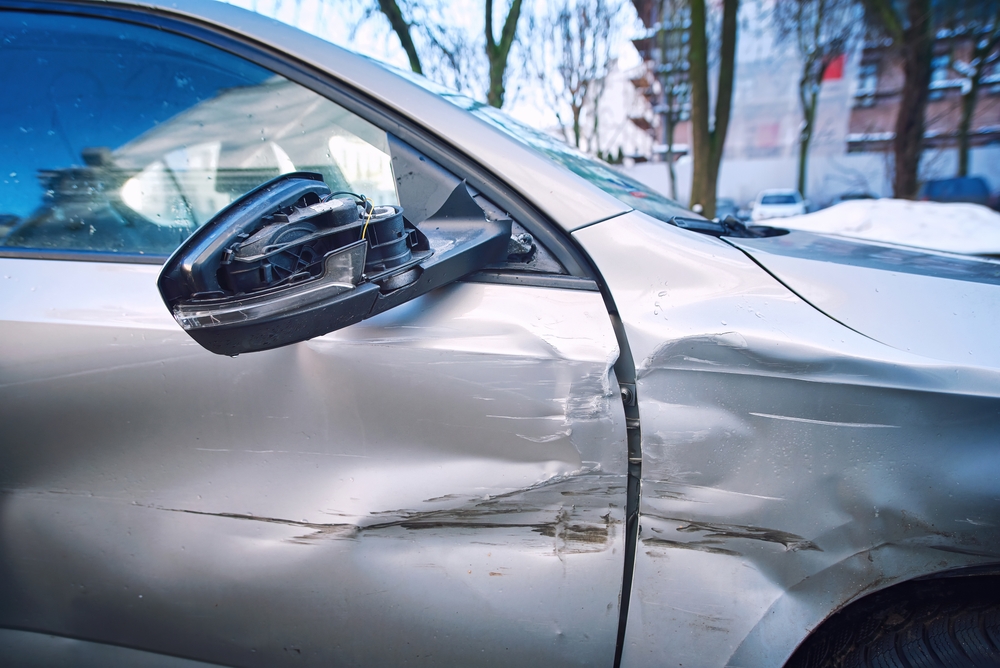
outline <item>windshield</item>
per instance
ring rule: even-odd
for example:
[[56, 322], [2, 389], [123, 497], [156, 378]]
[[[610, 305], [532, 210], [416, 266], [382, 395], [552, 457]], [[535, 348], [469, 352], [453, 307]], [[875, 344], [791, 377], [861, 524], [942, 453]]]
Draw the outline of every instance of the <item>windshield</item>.
[[632, 208], [664, 221], [668, 221], [675, 216], [691, 216], [690, 212], [674, 201], [616, 170], [606, 163], [587, 155], [563, 142], [518, 121], [489, 105], [476, 101], [413, 73], [379, 63], [425, 89], [468, 111], [522, 143], [538, 151]]

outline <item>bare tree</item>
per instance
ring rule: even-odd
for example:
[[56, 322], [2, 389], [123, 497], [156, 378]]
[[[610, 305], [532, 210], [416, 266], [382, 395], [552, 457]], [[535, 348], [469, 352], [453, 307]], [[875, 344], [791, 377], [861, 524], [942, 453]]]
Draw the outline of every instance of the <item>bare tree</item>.
[[499, 40], [495, 39], [493, 26], [494, 10], [493, 0], [484, 0], [485, 17], [482, 43], [464, 26], [454, 22], [453, 10], [446, 0], [378, 0], [377, 7], [364, 0], [366, 7], [363, 20], [369, 19], [374, 15], [381, 13], [399, 40], [413, 71], [478, 98], [483, 96], [492, 106], [501, 107], [504, 101], [511, 54], [517, 42], [517, 27], [521, 12], [522, 0], [513, 0], [505, 15]]
[[611, 49], [621, 3], [615, 0], [561, 0], [538, 18], [533, 38], [536, 48], [535, 73], [552, 106], [565, 140], [577, 147], [594, 151], [599, 150], [599, 103], [612, 61]]
[[864, 0], [868, 26], [889, 38], [903, 63], [904, 80], [893, 140], [894, 166], [893, 185], [894, 197], [902, 199], [914, 199], [918, 191], [918, 172], [924, 144], [925, 116], [931, 79], [934, 35], [934, 19], [931, 0]]
[[420, 58], [411, 35], [411, 23], [406, 20], [400, 7], [396, 0], [378, 0], [379, 9], [388, 21], [391, 28], [397, 37], [408, 58], [412, 71], [418, 74], [423, 74]]
[[701, 204], [704, 215], [711, 218], [715, 215], [718, 175], [732, 108], [739, 0], [721, 0], [722, 15], [720, 32], [717, 88], [714, 115], [711, 110], [709, 88], [709, 43], [707, 35], [708, 19], [705, 0], [690, 0], [690, 23], [689, 60], [691, 95], [692, 150], [693, 154], [691, 205]]
[[970, 138], [970, 131], [978, 100], [978, 95], [984, 75], [990, 65], [1000, 59], [1000, 0], [975, 0], [959, 8], [955, 18], [956, 32], [966, 33], [973, 44], [968, 62], [956, 60], [951, 66], [963, 77], [962, 86], [961, 113], [957, 132], [958, 138], [958, 176], [967, 176], [969, 168]]
[[372, 18], [375, 14], [380, 14], [385, 18], [407, 56], [412, 71], [459, 90], [472, 93], [475, 89], [477, 56], [465, 30], [447, 21], [447, 3], [442, 1], [400, 0], [378, 0], [377, 7], [365, 0], [362, 21]]
[[779, 41], [794, 41], [803, 63], [802, 70], [798, 85], [799, 100], [803, 117], [799, 139], [798, 189], [801, 195], [806, 196], [808, 155], [814, 131], [820, 91], [824, 75], [831, 64], [846, 53], [849, 47], [861, 33], [860, 8], [855, 0], [777, 0], [772, 17]]

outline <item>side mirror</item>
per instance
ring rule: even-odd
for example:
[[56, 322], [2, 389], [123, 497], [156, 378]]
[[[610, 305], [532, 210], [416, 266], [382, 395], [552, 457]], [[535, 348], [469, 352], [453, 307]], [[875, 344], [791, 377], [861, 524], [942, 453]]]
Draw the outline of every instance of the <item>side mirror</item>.
[[271, 349], [302, 341], [354, 324], [503, 259], [511, 232], [511, 220], [488, 220], [461, 181], [441, 207], [418, 228], [405, 219], [401, 207], [374, 204], [349, 193], [332, 193], [319, 174], [299, 172], [280, 176], [252, 190], [229, 205], [188, 238], [165, 263], [157, 282], [162, 298], [179, 324], [194, 340], [213, 353], [230, 355]]

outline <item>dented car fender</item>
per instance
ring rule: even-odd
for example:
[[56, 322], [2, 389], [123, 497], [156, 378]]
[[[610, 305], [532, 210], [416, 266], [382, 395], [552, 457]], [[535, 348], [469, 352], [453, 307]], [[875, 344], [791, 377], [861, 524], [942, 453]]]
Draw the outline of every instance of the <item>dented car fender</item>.
[[689, 234], [634, 211], [573, 233], [595, 261], [620, 313], [636, 365], [642, 453], [639, 531], [623, 659], [627, 666], [661, 665], [663, 656], [686, 666], [781, 666], [809, 633], [835, 611], [866, 594], [912, 578], [1000, 560], [1000, 522], [995, 510], [1000, 484], [994, 473], [1000, 466], [995, 437], [1000, 430], [1000, 371], [989, 366], [938, 360], [890, 347], [852, 330], [817, 310], [724, 240]]

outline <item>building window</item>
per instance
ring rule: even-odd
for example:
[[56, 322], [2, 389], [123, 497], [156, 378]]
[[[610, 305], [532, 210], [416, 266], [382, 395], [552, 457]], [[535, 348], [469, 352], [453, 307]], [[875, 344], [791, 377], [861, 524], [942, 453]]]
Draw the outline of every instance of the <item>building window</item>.
[[951, 64], [951, 57], [949, 53], [933, 56], [932, 63], [931, 85], [940, 85], [949, 79], [949, 72]]
[[949, 84], [951, 63], [951, 57], [950, 53], [947, 53], [933, 56], [931, 66], [932, 68], [929, 99], [934, 100], [942, 99]]
[[984, 93], [992, 95], [1000, 94], [1000, 57], [985, 67], [983, 74], [982, 82], [985, 88]]
[[855, 106], [865, 107], [874, 105], [874, 96], [877, 90], [878, 80], [877, 63], [866, 63], [859, 66], [858, 83], [855, 95]]

